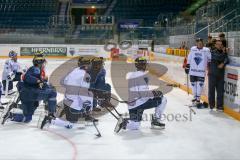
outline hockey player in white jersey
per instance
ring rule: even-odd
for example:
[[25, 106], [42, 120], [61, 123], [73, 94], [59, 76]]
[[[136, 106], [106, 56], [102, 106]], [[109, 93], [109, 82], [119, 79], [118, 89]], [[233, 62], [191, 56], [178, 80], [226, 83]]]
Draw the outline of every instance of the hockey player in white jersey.
[[4, 106], [3, 108], [1, 100], [2, 90], [2, 83], [0, 81], [0, 109], [4, 109]]
[[61, 118], [49, 119], [46, 115], [41, 125], [41, 129], [45, 128], [44, 127], [47, 123], [51, 123], [53, 125], [61, 126], [71, 129], [74, 125], [74, 123], [78, 122], [79, 118], [85, 118], [89, 116], [89, 112], [93, 111], [92, 110], [93, 104], [93, 96], [92, 92], [88, 91], [88, 90], [90, 86], [90, 76], [87, 72], [88, 69], [91, 62], [89, 58], [80, 57], [78, 62], [78, 66], [79, 66], [72, 71], [65, 77], [61, 83], [63, 84], [66, 89], [65, 93], [65, 97], [63, 101], [64, 106], [64, 110], [63, 111], [66, 116], [66, 120], [60, 119]]
[[205, 77], [207, 69], [208, 64], [211, 60], [211, 55], [210, 50], [206, 47], [202, 47], [204, 46], [203, 41], [200, 37], [196, 40], [196, 44], [198, 45], [192, 47], [188, 56], [187, 64], [185, 70], [186, 74], [188, 74], [190, 75], [190, 79], [192, 91], [194, 97], [192, 101], [194, 105], [201, 109], [202, 106], [200, 100], [201, 95], [204, 85]]
[[128, 85], [128, 94], [129, 92], [128, 99], [128, 107], [129, 111], [130, 119], [124, 119], [120, 117], [114, 131], [117, 133], [122, 129], [137, 130], [139, 129], [142, 118], [143, 112], [148, 109], [155, 108], [155, 112], [152, 118], [151, 124], [153, 128], [165, 129], [165, 124], [161, 122], [161, 117], [165, 108], [167, 103], [167, 99], [164, 97], [162, 92], [158, 90], [150, 90], [148, 84], [149, 79], [147, 75], [148, 73], [146, 70], [147, 65], [147, 61], [145, 57], [140, 57], [135, 59], [135, 66], [137, 70], [137, 71], [133, 72], [129, 72], [127, 75]]
[[8, 94], [10, 94], [14, 91], [12, 91], [13, 87], [13, 81], [17, 80], [18, 82], [20, 79], [20, 74], [21, 76], [20, 70], [20, 66], [18, 62], [17, 61], [17, 53], [14, 51], [10, 51], [9, 54], [9, 59], [5, 61], [4, 67], [2, 75], [2, 80], [3, 88], [2, 86], [3, 93], [4, 95], [7, 87], [8, 89]]

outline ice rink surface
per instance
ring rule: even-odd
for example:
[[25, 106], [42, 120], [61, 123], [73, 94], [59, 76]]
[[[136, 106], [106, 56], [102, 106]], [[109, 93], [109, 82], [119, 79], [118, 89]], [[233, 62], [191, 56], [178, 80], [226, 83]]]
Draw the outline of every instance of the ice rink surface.
[[[240, 145], [240, 123], [233, 119], [223, 113], [206, 109], [200, 110], [194, 109], [197, 114], [193, 114], [186, 105], [190, 104], [192, 97], [187, 95], [185, 92], [175, 87], [171, 92], [165, 95], [168, 101], [165, 113], [168, 117], [165, 130], [154, 130], [150, 129], [150, 124], [149, 115], [153, 110], [148, 111], [139, 131], [123, 131], [116, 135], [113, 131], [117, 121], [109, 114], [99, 117], [100, 121], [98, 127], [102, 134], [102, 138], [96, 138], [94, 127], [88, 127], [84, 129], [75, 129], [69, 130], [61, 127], [51, 126], [48, 130], [42, 131], [36, 127], [42, 108], [37, 109], [33, 122], [26, 124], [21, 124], [10, 122], [6, 123], [4, 126], [0, 126], [0, 159], [54, 159], [58, 160], [63, 159], [210, 159], [240, 159], [239, 151]], [[64, 63], [64, 60], [48, 60], [47, 73], [51, 74], [60, 64]], [[117, 108], [122, 113], [127, 113], [127, 106], [121, 103]], [[32, 65], [30, 59], [20, 59], [19, 62], [28, 66]], [[178, 115], [185, 115], [187, 119], [174, 120], [172, 117]], [[5, 60], [1, 58], [0, 63], [0, 72], [2, 72], [3, 65]], [[111, 84], [111, 78], [108, 76], [110, 71], [108, 69], [107, 80]], [[106, 62], [106, 68], [109, 68], [111, 62]], [[61, 101], [63, 96], [59, 94], [58, 101]]]

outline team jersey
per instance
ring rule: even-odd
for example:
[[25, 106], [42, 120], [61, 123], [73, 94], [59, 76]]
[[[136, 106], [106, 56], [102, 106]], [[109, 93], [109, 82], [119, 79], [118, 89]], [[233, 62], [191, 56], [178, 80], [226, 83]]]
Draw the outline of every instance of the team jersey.
[[7, 77], [12, 74], [20, 71], [20, 64], [17, 62], [12, 61], [14, 60], [8, 59], [10, 60], [6, 60], [4, 66], [3, 72], [2, 75], [2, 80], [7, 80]]
[[138, 71], [134, 72], [129, 72], [126, 77], [126, 78], [128, 81], [128, 102], [133, 102], [129, 104], [128, 108], [131, 109], [135, 108], [143, 104], [149, 100], [149, 99], [154, 97], [154, 96], [148, 85], [148, 79], [149, 81], [148, 75], [147, 77], [148, 72]]
[[191, 48], [190, 53], [188, 56], [187, 64], [190, 64], [190, 68], [189, 75], [201, 77], [205, 77], [206, 72], [208, 63], [211, 61], [211, 54], [209, 49], [208, 48], [204, 47], [201, 49], [199, 49], [195, 46]]
[[75, 69], [66, 76], [64, 80], [64, 85], [76, 86], [77, 87], [89, 88], [90, 86], [90, 76], [86, 71], [79, 68], [77, 68]]
[[65, 77], [63, 83], [66, 89], [65, 94], [65, 99], [71, 100], [72, 102], [72, 104], [68, 107], [70, 107], [77, 110], [81, 110], [83, 107], [84, 102], [88, 101], [92, 106], [93, 102], [93, 97], [92, 93], [88, 91], [88, 90], [90, 86], [90, 76], [85, 70], [78, 68], [76, 68]]

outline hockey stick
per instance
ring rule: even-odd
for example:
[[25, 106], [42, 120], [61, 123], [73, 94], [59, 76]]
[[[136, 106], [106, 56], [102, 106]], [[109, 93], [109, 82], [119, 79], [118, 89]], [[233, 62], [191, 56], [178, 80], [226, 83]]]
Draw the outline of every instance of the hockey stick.
[[130, 102], [126, 101], [122, 101], [115, 98], [111, 96], [111, 100], [112, 99], [120, 103], [124, 103], [128, 104]]
[[125, 104], [133, 103], [140, 99], [140, 98], [137, 99], [133, 101], [128, 102], [130, 101], [122, 101], [115, 98], [111, 96], [112, 99], [120, 103], [127, 103]]
[[186, 105], [184, 106], [188, 106], [191, 112], [194, 113], [195, 116], [196, 114], [195, 110], [192, 109], [192, 105]]
[[6, 119], [10, 112], [13, 108], [17, 108], [17, 105], [20, 99], [19, 96], [19, 94], [17, 93], [14, 98], [13, 101], [9, 102], [8, 101], [8, 105], [3, 112], [3, 116], [1, 117], [2, 119], [1, 125], [2, 124], [3, 126], [6, 121]]
[[94, 126], [97, 132], [97, 134], [95, 134], [96, 136], [100, 138], [101, 136], [101, 134], [98, 128], [97, 127], [97, 126], [94, 120], [91, 122], [93, 122], [93, 126]]
[[110, 102], [109, 107], [110, 105], [113, 109], [118, 115], [118, 116], [122, 116], [123, 115], [119, 113], [115, 107], [116, 106], [113, 106]]
[[119, 116], [118, 118], [109, 108], [104, 105], [101, 107], [104, 107], [115, 119], [119, 120]]
[[190, 93], [189, 92], [189, 74], [187, 74], [187, 91], [188, 97]]

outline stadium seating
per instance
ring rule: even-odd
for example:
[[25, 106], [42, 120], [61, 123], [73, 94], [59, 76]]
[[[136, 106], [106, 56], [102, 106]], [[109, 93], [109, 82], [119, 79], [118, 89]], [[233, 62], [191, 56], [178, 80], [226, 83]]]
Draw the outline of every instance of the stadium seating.
[[57, 14], [58, 1], [56, 0], [0, 0], [0, 28], [10, 28], [15, 29], [15, 28], [19, 29], [26, 28], [47, 27], [49, 21], [49, 17]]
[[153, 23], [157, 20], [158, 16], [159, 15], [163, 13], [167, 13], [171, 12], [176, 14], [180, 12], [187, 8], [187, 7], [191, 2], [191, 0], [180, 0], [182, 1], [176, 0], [119, 0], [116, 5], [113, 9], [111, 13], [111, 15], [115, 16], [117, 20], [124, 19], [143, 19], [144, 21], [144, 25], [149, 26], [153, 26]]

